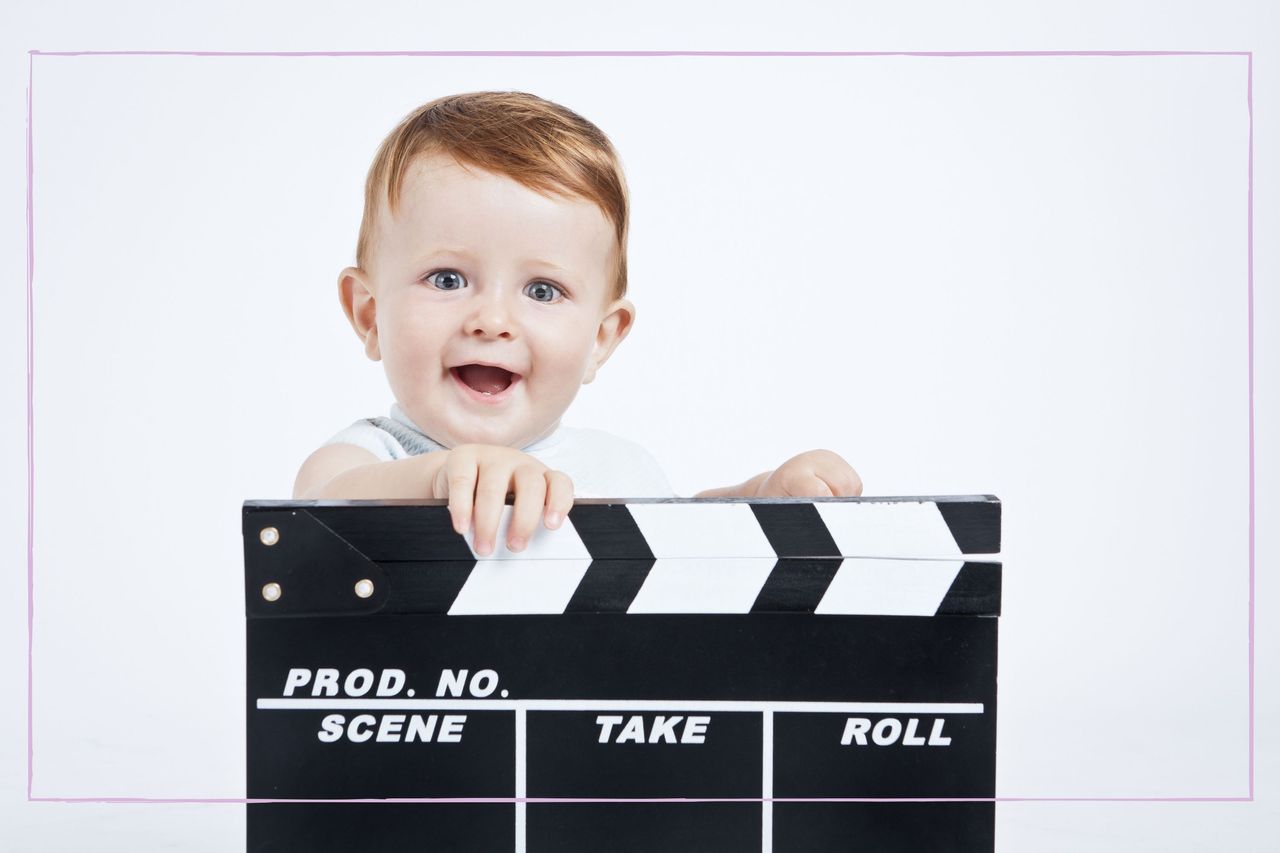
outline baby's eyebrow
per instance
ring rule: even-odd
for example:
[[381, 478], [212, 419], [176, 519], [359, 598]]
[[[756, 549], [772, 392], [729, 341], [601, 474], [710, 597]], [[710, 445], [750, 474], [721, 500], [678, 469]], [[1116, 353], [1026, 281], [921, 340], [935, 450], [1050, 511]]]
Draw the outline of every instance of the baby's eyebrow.
[[[418, 263], [422, 264], [428, 263], [441, 256], [455, 256], [473, 260], [478, 256], [467, 248], [439, 247], [422, 256]], [[535, 258], [524, 262], [530, 265], [534, 265], [557, 271], [564, 274], [570, 274], [570, 270], [564, 267], [545, 259]]]
[[469, 250], [465, 248], [441, 247], [433, 250], [420, 257], [422, 263], [428, 262], [440, 256], [448, 255], [464, 257], [469, 259], [473, 259], [477, 256]]

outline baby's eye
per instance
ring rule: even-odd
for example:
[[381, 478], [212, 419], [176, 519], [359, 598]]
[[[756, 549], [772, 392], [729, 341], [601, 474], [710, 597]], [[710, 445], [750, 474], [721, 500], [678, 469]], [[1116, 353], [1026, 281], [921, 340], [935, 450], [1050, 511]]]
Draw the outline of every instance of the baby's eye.
[[553, 302], [557, 293], [563, 294], [563, 290], [557, 285], [543, 281], [536, 281], [531, 283], [526, 287], [526, 291], [537, 301], [546, 302]]
[[431, 283], [434, 278], [434, 283], [438, 289], [450, 291], [459, 289], [465, 285], [465, 280], [456, 272], [449, 270], [443, 270], [428, 275], [424, 280]]

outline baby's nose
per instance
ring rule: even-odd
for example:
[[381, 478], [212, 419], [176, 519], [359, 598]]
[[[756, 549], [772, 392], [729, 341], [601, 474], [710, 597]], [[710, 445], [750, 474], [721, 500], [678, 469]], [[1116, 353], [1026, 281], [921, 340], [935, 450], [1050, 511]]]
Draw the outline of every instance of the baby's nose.
[[479, 335], [489, 337], [513, 336], [516, 331], [514, 313], [505, 299], [495, 298], [481, 300], [467, 321], [466, 331], [470, 335]]

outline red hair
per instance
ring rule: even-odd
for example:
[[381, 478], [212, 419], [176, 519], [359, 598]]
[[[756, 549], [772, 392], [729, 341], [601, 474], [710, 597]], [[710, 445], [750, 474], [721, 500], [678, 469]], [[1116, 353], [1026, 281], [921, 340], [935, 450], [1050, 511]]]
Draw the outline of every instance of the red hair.
[[596, 204], [614, 228], [618, 252], [613, 285], [613, 299], [625, 295], [629, 197], [619, 158], [608, 138], [597, 126], [565, 107], [527, 93], [486, 91], [445, 96], [424, 104], [403, 119], [382, 142], [367, 175], [363, 216], [356, 251], [356, 266], [366, 271], [381, 200], [385, 197], [392, 215], [396, 212], [404, 174], [415, 158], [428, 153], [444, 153], [463, 164], [508, 177], [540, 194], [576, 197]]

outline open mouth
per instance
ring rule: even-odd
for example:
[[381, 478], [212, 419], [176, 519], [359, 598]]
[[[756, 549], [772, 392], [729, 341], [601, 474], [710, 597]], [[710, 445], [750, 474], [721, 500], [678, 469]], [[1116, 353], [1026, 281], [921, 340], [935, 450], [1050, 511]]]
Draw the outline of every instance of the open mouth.
[[452, 368], [451, 372], [464, 385], [483, 396], [499, 396], [520, 379], [519, 375], [499, 367], [476, 364], [468, 364]]

